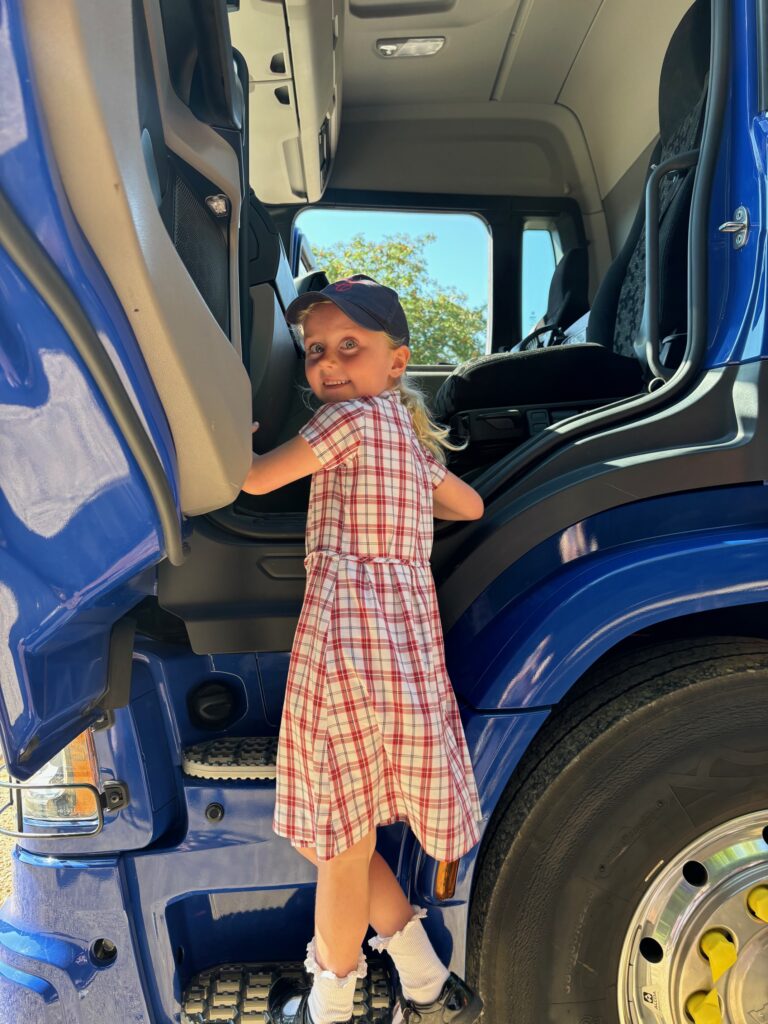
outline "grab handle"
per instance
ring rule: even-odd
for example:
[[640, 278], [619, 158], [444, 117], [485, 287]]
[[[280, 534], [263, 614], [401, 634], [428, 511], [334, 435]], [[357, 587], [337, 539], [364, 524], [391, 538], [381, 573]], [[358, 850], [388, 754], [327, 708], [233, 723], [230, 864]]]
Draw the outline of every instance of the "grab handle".
[[645, 200], [646, 238], [646, 281], [644, 310], [640, 332], [636, 345], [638, 349], [644, 344], [646, 361], [654, 377], [667, 381], [675, 371], [663, 366], [660, 359], [659, 316], [659, 285], [660, 265], [659, 242], [659, 186], [662, 179], [671, 172], [696, 166], [699, 155], [699, 150], [692, 150], [669, 158], [654, 168], [647, 181]]

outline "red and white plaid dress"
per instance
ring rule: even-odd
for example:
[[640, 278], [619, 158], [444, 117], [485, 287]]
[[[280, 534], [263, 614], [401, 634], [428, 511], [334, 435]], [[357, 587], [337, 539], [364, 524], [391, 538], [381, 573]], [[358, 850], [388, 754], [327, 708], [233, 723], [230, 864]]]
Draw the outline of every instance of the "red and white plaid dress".
[[278, 744], [274, 831], [299, 846], [315, 846], [319, 860], [337, 856], [376, 826], [405, 819], [426, 853], [439, 860], [457, 859], [477, 843], [482, 812], [459, 712], [444, 660], [443, 635], [429, 559], [433, 540], [432, 488], [442, 482], [447, 470], [418, 442], [409, 414], [394, 390], [322, 406], [300, 430], [323, 465], [312, 477], [306, 536], [306, 590], [292, 649]]

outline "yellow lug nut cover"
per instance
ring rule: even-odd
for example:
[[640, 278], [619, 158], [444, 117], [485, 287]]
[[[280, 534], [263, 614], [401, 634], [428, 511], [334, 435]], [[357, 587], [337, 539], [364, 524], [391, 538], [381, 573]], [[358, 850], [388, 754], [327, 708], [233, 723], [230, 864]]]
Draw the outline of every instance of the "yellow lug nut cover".
[[700, 949], [704, 956], [708, 959], [712, 976], [713, 986], [720, 978], [736, 961], [737, 953], [735, 945], [731, 938], [718, 929], [712, 929], [704, 934], [700, 941]]
[[762, 921], [768, 923], [768, 885], [760, 885], [751, 891], [748, 896], [748, 904], [749, 908], [756, 917]]
[[692, 994], [686, 1002], [686, 1012], [693, 1020], [695, 1024], [722, 1024], [722, 1017], [717, 993], [714, 989], [707, 993], [700, 991]]

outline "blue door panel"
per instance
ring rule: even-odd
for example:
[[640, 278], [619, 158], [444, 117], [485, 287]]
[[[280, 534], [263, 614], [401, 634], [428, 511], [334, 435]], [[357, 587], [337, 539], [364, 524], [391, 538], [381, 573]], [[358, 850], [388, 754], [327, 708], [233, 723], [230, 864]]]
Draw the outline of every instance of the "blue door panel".
[[[766, 339], [766, 243], [765, 214], [767, 198], [768, 118], [760, 109], [758, 83], [758, 48], [757, 3], [753, 0], [739, 0], [733, 7], [731, 86], [724, 122], [720, 155], [713, 185], [708, 233], [709, 291], [708, 313], [710, 342], [707, 365], [714, 366], [752, 360], [768, 354]], [[733, 236], [720, 231], [719, 226], [733, 218], [738, 206], [745, 206], [749, 213], [750, 229], [746, 245], [738, 249], [733, 246]]]
[[[105, 690], [106, 649], [112, 624], [147, 593], [153, 582], [141, 573], [164, 557], [164, 546], [158, 513], [142, 472], [73, 342], [46, 302], [0, 247], [0, 659], [0, 736], [13, 774], [25, 779], [96, 717], [93, 707]], [[54, 169], [35, 104], [18, 5], [0, 0], [0, 62], [3, 67], [3, 132], [0, 150], [0, 190], [58, 270], [95, 330], [149, 436], [178, 503], [175, 457], [167, 422], [134, 337], [112, 289], [74, 221]]]

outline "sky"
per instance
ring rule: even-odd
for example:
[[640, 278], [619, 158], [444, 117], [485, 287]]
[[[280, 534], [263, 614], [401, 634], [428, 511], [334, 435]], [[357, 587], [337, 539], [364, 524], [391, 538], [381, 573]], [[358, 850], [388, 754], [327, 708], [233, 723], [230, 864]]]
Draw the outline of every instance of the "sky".
[[[416, 236], [434, 232], [438, 239], [425, 250], [429, 275], [442, 284], [453, 286], [467, 294], [470, 305], [487, 308], [493, 245], [488, 225], [478, 216], [459, 213], [405, 212], [345, 210], [309, 209], [301, 213], [296, 222], [314, 248], [324, 248], [347, 239], [359, 233], [376, 242], [388, 234], [407, 233]], [[524, 286], [524, 332], [528, 332], [545, 311], [548, 289], [554, 265], [551, 243], [546, 232], [525, 232]]]

